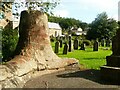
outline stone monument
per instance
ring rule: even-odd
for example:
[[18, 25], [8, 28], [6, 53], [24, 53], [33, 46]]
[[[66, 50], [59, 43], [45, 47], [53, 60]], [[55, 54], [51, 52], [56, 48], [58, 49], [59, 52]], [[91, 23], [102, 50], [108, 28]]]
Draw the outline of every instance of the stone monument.
[[69, 36], [69, 43], [68, 41], [69, 45], [67, 46], [69, 46], [68, 51], [71, 52], [72, 51], [72, 47], [71, 36]]
[[99, 47], [98, 42], [98, 41], [95, 40], [93, 46], [93, 51], [98, 51], [98, 45]]
[[68, 50], [68, 45], [65, 41], [64, 49], [63, 50], [63, 54], [67, 54]]
[[56, 41], [55, 46], [55, 53], [58, 54], [59, 52], [59, 41]]
[[77, 37], [76, 39], [75, 37], [74, 44], [74, 50], [78, 50], [78, 45], [79, 47], [78, 41]]
[[120, 84], [120, 28], [117, 32], [116, 36], [113, 37], [112, 44], [112, 52], [113, 52], [111, 56], [107, 56], [106, 59], [107, 63], [106, 61], [106, 65], [102, 66], [101, 67], [101, 77], [103, 80], [107, 80], [111, 82], [116, 82], [114, 83]]

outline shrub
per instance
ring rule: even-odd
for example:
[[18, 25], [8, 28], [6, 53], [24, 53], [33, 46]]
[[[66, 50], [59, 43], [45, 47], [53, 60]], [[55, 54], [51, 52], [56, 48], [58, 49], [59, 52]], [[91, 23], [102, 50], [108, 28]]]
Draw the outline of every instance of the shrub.
[[10, 57], [12, 56], [17, 44], [18, 40], [18, 30], [17, 29], [13, 30], [14, 29], [10, 29], [6, 28], [8, 29], [3, 29], [2, 34], [2, 59], [3, 61], [7, 61], [9, 58]]
[[83, 40], [83, 43], [87, 46], [91, 46], [91, 41], [89, 40]]

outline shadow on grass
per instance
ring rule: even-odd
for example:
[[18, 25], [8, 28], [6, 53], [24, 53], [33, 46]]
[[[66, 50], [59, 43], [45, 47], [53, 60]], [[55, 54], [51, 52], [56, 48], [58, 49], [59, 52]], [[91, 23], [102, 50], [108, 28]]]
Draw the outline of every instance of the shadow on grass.
[[95, 60], [96, 59], [97, 60], [106, 59], [104, 58], [82, 58], [85, 60]]
[[73, 73], [68, 73], [57, 75], [57, 77], [64, 78], [82, 78], [90, 80], [104, 85], [117, 85], [119, 84], [109, 82], [107, 81], [102, 80], [100, 76], [100, 70], [88, 69], [90, 70], [77, 71]]

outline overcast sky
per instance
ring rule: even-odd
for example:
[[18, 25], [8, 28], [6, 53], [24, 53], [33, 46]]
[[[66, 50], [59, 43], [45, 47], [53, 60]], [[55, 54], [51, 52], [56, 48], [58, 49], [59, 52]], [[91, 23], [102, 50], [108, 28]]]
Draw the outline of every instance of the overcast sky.
[[54, 9], [53, 13], [58, 16], [65, 17], [69, 17], [78, 19], [84, 22], [90, 23], [95, 19], [97, 15], [103, 12], [106, 12], [107, 13], [109, 18], [113, 18], [117, 20], [118, 20], [118, 3], [120, 0], [61, 0], [59, 5]]

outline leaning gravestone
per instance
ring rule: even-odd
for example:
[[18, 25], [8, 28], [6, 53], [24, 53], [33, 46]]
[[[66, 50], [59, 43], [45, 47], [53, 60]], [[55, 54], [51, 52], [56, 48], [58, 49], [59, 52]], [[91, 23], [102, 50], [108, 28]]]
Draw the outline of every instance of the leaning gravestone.
[[55, 46], [55, 53], [57, 54], [59, 51], [59, 43], [60, 42], [56, 41]]
[[74, 44], [74, 50], [78, 50], [78, 45], [79, 47], [78, 41], [77, 37], [76, 39], [75, 37]]
[[[53, 51], [51, 45], [48, 30], [48, 22], [47, 17], [43, 12], [37, 11], [22, 11], [21, 14], [19, 28], [19, 39], [15, 52], [13, 59], [3, 65], [0, 65], [0, 89], [3, 88], [22, 88], [27, 81], [31, 78], [35, 76], [36, 73], [42, 74], [42, 75], [48, 71], [49, 70], [54, 70], [65, 67], [72, 64], [76, 64], [79, 62], [75, 59], [62, 59], [57, 56]], [[52, 72], [50, 71], [49, 71], [50, 73]], [[41, 71], [42, 69], [42, 73]]]
[[98, 41], [95, 40], [93, 46], [93, 51], [98, 51]]
[[116, 82], [114, 83], [120, 84], [120, 28], [117, 32], [117, 35], [113, 38], [112, 43], [112, 52], [113, 52], [111, 56], [107, 56], [106, 58], [107, 64], [103, 66], [101, 66], [101, 75], [102, 79], [107, 80], [111, 82]]
[[67, 54], [68, 50], [68, 46], [66, 42], [65, 43], [63, 51], [63, 54]]
[[72, 48], [71, 36], [69, 36], [69, 43], [68, 41], [69, 45], [67, 46], [69, 46], [68, 51], [71, 52]]

